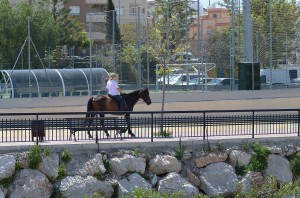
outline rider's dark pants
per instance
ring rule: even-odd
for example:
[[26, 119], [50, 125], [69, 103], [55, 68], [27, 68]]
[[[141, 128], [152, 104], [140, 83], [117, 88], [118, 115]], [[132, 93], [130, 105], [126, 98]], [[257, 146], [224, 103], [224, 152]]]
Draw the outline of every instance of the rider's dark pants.
[[115, 96], [109, 95], [119, 102], [120, 105], [120, 109], [123, 110], [127, 108], [127, 105], [125, 101], [121, 95], [113, 95]]

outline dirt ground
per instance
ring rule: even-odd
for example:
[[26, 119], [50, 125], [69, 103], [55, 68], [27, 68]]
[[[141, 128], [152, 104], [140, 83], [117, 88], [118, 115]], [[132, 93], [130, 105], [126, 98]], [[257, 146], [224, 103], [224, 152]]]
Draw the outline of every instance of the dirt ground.
[[[250, 109], [296, 109], [300, 108], [300, 97], [294, 97], [290, 98], [274, 98], [266, 99], [244, 100], [227, 100], [211, 101], [189, 102], [169, 102], [165, 104], [164, 109], [166, 111], [177, 111], [200, 110], [227, 110]], [[75, 106], [63, 106], [53, 107], [23, 108], [17, 108], [1, 109], [0, 112], [3, 113], [18, 113], [41, 112], [86, 112], [86, 105], [77, 105]], [[155, 102], [148, 106], [144, 102], [139, 102], [134, 106], [134, 111], [160, 111], [162, 108], [162, 103], [159, 102]]]

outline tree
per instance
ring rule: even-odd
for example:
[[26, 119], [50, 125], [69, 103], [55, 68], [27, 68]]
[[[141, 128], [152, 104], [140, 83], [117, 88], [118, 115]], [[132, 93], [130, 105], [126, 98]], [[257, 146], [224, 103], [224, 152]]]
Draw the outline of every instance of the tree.
[[[8, 0], [4, 0], [0, 2], [0, 53], [1, 63], [5, 62], [7, 66], [3, 68], [13, 69], [12, 68], [22, 47], [28, 36], [28, 17], [30, 17], [30, 38], [32, 39], [32, 43], [30, 43], [31, 58], [32, 66], [37, 68], [41, 66], [40, 58], [43, 59], [45, 55], [45, 51], [51, 50], [59, 51], [55, 48], [61, 48], [61, 46], [65, 45], [73, 47], [87, 47], [89, 42], [87, 35], [83, 27], [77, 21], [67, 14], [67, 9], [57, 14], [56, 21], [51, 10], [49, 10], [49, 4], [44, 2], [34, 4], [34, 6], [30, 6], [26, 3], [21, 3], [12, 7]], [[24, 47], [23, 54], [20, 58], [19, 63], [16, 68], [27, 68], [28, 47]], [[32, 45], [33, 42], [34, 48]]]
[[[287, 42], [289, 47], [288, 52], [291, 53], [295, 53], [296, 49], [295, 42], [296, 33], [297, 29], [296, 23], [300, 16], [299, 8], [296, 3], [296, 0], [287, 1], [279, 0], [272, 0], [272, 35], [275, 35], [272, 40], [272, 59], [285, 59], [286, 53], [284, 49]], [[261, 63], [261, 67], [269, 67], [270, 53], [269, 49], [270, 29], [270, 1], [255, 0], [251, 0], [251, 19], [253, 26], [253, 33], [254, 54], [258, 54], [258, 59]], [[223, 5], [231, 9], [231, 0], [223, 0], [222, 6]], [[286, 41], [285, 35], [288, 35], [288, 40]], [[237, 13], [237, 4], [234, 9]], [[256, 48], [260, 51], [255, 52]], [[240, 26], [243, 26], [242, 22]], [[241, 12], [241, 17], [243, 16]]]
[[[192, 22], [186, 20], [190, 18], [189, 15], [191, 12], [186, 13], [187, 10], [191, 10], [186, 6], [188, 6], [187, 1], [174, 2], [170, 0], [156, 0], [155, 2], [157, 5], [153, 13], [153, 21], [152, 28], [150, 32], [150, 41], [147, 50], [151, 53], [153, 57], [159, 57], [159, 62], [161, 66], [159, 70], [164, 78], [167, 72], [167, 64], [171, 63], [171, 55], [175, 52], [182, 49], [187, 50], [188, 46], [184, 43], [182, 41], [186, 33], [185, 27], [186, 23], [190, 24]], [[164, 111], [165, 89], [165, 77], [163, 81], [162, 89], [163, 91], [162, 106], [161, 110]]]
[[230, 62], [230, 46], [231, 30], [229, 29], [226, 29], [222, 30], [218, 30], [220, 31], [215, 30], [209, 35], [208, 40], [206, 46], [207, 55], [207, 59], [211, 62], [215, 63], [220, 69], [224, 71], [229, 70]]
[[121, 39], [120, 30], [117, 22], [117, 18], [114, 4], [113, 4], [112, 0], [108, 0], [107, 4], [106, 17], [106, 32], [105, 39], [107, 43], [112, 44], [113, 44], [113, 35], [115, 39], [114, 45], [115, 44], [119, 44], [121, 43]]

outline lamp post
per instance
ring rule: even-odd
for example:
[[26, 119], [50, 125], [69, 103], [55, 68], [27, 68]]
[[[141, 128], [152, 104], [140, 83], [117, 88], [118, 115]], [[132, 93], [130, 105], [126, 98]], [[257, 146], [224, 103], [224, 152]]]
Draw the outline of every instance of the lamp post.
[[89, 56], [90, 60], [90, 72], [89, 76], [90, 74], [89, 81], [90, 81], [89, 84], [88, 88], [89, 90], [89, 95], [92, 95], [92, 35], [91, 22], [92, 14], [94, 13], [89, 13], [89, 29], [90, 39], [90, 43], [89, 47], [90, 53], [89, 51], [90, 57]]

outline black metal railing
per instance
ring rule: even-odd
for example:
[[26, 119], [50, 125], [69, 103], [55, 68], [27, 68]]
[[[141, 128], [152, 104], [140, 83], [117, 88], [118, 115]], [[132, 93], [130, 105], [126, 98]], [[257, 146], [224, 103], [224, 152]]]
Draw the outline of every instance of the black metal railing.
[[[198, 137], [203, 139], [212, 138], [219, 138], [227, 136], [231, 137], [244, 137], [253, 138], [261, 136], [268, 136], [281, 135], [285, 136], [290, 135], [300, 136], [300, 109], [261, 109], [259, 110], [249, 110], [195, 111], [168, 111], [162, 112], [158, 111], [152, 112], [130, 112], [130, 127], [136, 138], [150, 139], [152, 142], [157, 138]], [[127, 123], [124, 116], [111, 115], [116, 112], [91, 112], [97, 114], [97, 117], [85, 119], [86, 112], [63, 112], [61, 113], [4, 113], [0, 114], [0, 143], [11, 142], [30, 142], [34, 141], [37, 144], [42, 141], [69, 141], [70, 139], [77, 140], [92, 140], [97, 142], [101, 140], [117, 138], [132, 138], [127, 132], [118, 133], [127, 127]], [[98, 116], [99, 113], [104, 113], [106, 118], [102, 118]], [[109, 136], [107, 136], [104, 130], [107, 130]], [[88, 131], [91, 134], [92, 138], [88, 135]]]

